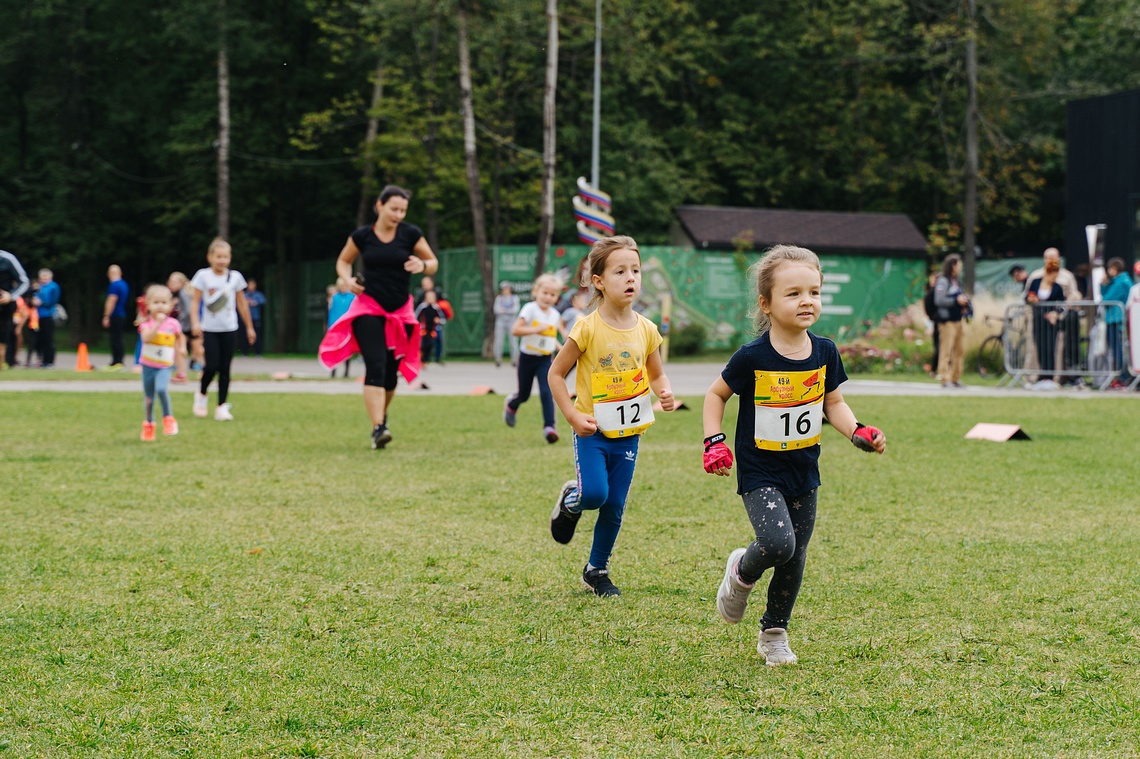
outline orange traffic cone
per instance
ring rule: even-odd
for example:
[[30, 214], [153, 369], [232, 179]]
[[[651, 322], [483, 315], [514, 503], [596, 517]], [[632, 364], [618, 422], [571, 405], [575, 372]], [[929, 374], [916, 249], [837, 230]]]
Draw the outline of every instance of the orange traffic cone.
[[77, 372], [89, 372], [93, 370], [88, 359], [88, 352], [86, 344], [81, 341], [78, 346], [76, 369]]

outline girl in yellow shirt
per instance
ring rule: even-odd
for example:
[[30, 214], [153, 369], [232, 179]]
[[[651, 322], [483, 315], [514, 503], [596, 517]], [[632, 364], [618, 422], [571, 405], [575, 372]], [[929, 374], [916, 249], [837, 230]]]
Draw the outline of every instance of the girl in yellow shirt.
[[[581, 576], [585, 586], [598, 596], [620, 596], [620, 591], [609, 578], [608, 563], [621, 525], [626, 500], [636, 464], [639, 437], [654, 421], [650, 389], [657, 396], [664, 411], [673, 411], [675, 401], [658, 351], [662, 340], [656, 325], [632, 310], [641, 289], [641, 260], [636, 241], [625, 235], [597, 240], [588, 256], [587, 271], [594, 293], [590, 305], [598, 304], [596, 310], [578, 319], [550, 369], [550, 386], [554, 399], [573, 431], [576, 477], [562, 485], [551, 519], [551, 533], [556, 542], [569, 544], [583, 510], [598, 510], [590, 556]], [[564, 378], [577, 365], [576, 400], [572, 400]]]

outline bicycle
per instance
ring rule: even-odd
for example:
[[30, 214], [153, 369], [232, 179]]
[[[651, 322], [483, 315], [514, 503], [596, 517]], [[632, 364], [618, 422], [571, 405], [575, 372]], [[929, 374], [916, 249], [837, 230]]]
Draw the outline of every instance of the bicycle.
[[[1000, 329], [996, 334], [992, 334], [983, 340], [977, 352], [976, 361], [978, 374], [983, 377], [998, 377], [1006, 372], [1006, 365], [1019, 365], [1024, 359], [1026, 342], [1024, 325], [1011, 328], [1006, 318], [999, 316], [985, 315], [984, 320], [987, 325], [992, 325], [995, 320], [1000, 324]], [[1011, 359], [1008, 363], [1007, 358]]]

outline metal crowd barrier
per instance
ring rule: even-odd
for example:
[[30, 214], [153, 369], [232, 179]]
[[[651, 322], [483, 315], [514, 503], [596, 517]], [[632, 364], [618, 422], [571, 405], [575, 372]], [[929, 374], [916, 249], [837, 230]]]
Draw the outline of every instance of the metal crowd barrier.
[[1128, 368], [1130, 352], [1124, 303], [1116, 301], [1070, 301], [1062, 303], [1013, 304], [1007, 307], [1003, 319], [1002, 343], [1005, 383], [1027, 385], [1044, 380], [1052, 380], [1062, 384], [1085, 384], [1101, 389], [1106, 388]]

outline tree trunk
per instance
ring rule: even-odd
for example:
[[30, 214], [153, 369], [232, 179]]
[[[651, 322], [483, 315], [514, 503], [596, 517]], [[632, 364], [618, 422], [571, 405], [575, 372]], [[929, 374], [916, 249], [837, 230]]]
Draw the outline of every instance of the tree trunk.
[[363, 226], [371, 220], [373, 201], [377, 195], [372, 185], [375, 173], [376, 163], [374, 153], [374, 145], [378, 131], [379, 116], [377, 112], [383, 97], [383, 76], [384, 70], [383, 63], [379, 61], [374, 73], [373, 89], [363, 153], [364, 157], [364, 163], [362, 175], [360, 202], [358, 208], [357, 227]]
[[230, 133], [229, 90], [229, 77], [226, 34], [226, 0], [219, 0], [219, 41], [217, 63], [218, 110], [217, 175], [217, 235], [228, 240], [230, 231], [229, 168]]
[[437, 185], [438, 141], [439, 124], [441, 119], [441, 99], [436, 81], [440, 34], [440, 11], [438, 3], [432, 2], [430, 7], [432, 18], [432, 32], [428, 66], [425, 77], [427, 84], [425, 92], [430, 93], [428, 133], [425, 142], [427, 160], [424, 175], [428, 201], [426, 211], [426, 235], [430, 246], [436, 251], [440, 250], [440, 221], [436, 206], [437, 200], [440, 195]]
[[978, 144], [977, 125], [977, 64], [976, 41], [977, 30], [975, 18], [976, 0], [968, 0], [968, 34], [966, 44], [966, 63], [968, 96], [966, 118], [966, 164], [965, 191], [963, 215], [963, 239], [964, 247], [963, 256], [962, 287], [969, 294], [973, 295], [975, 280], [975, 231], [977, 216]]
[[547, 0], [548, 40], [543, 107], [544, 123], [543, 127], [544, 133], [542, 194], [542, 205], [534, 275], [535, 279], [543, 273], [552, 236], [554, 219], [554, 186], [555, 182], [556, 136], [555, 120], [556, 116], [556, 95], [558, 60], [558, 11], [557, 0]]
[[472, 85], [470, 69], [470, 54], [467, 35], [467, 15], [466, 2], [461, 1], [457, 8], [457, 17], [460, 84], [464, 133], [464, 147], [473, 231], [481, 276], [484, 305], [484, 334], [481, 354], [485, 357], [490, 357], [494, 323], [493, 306], [495, 291], [493, 283], [493, 269], [486, 238], [483, 201], [481, 192], [477, 159]]

